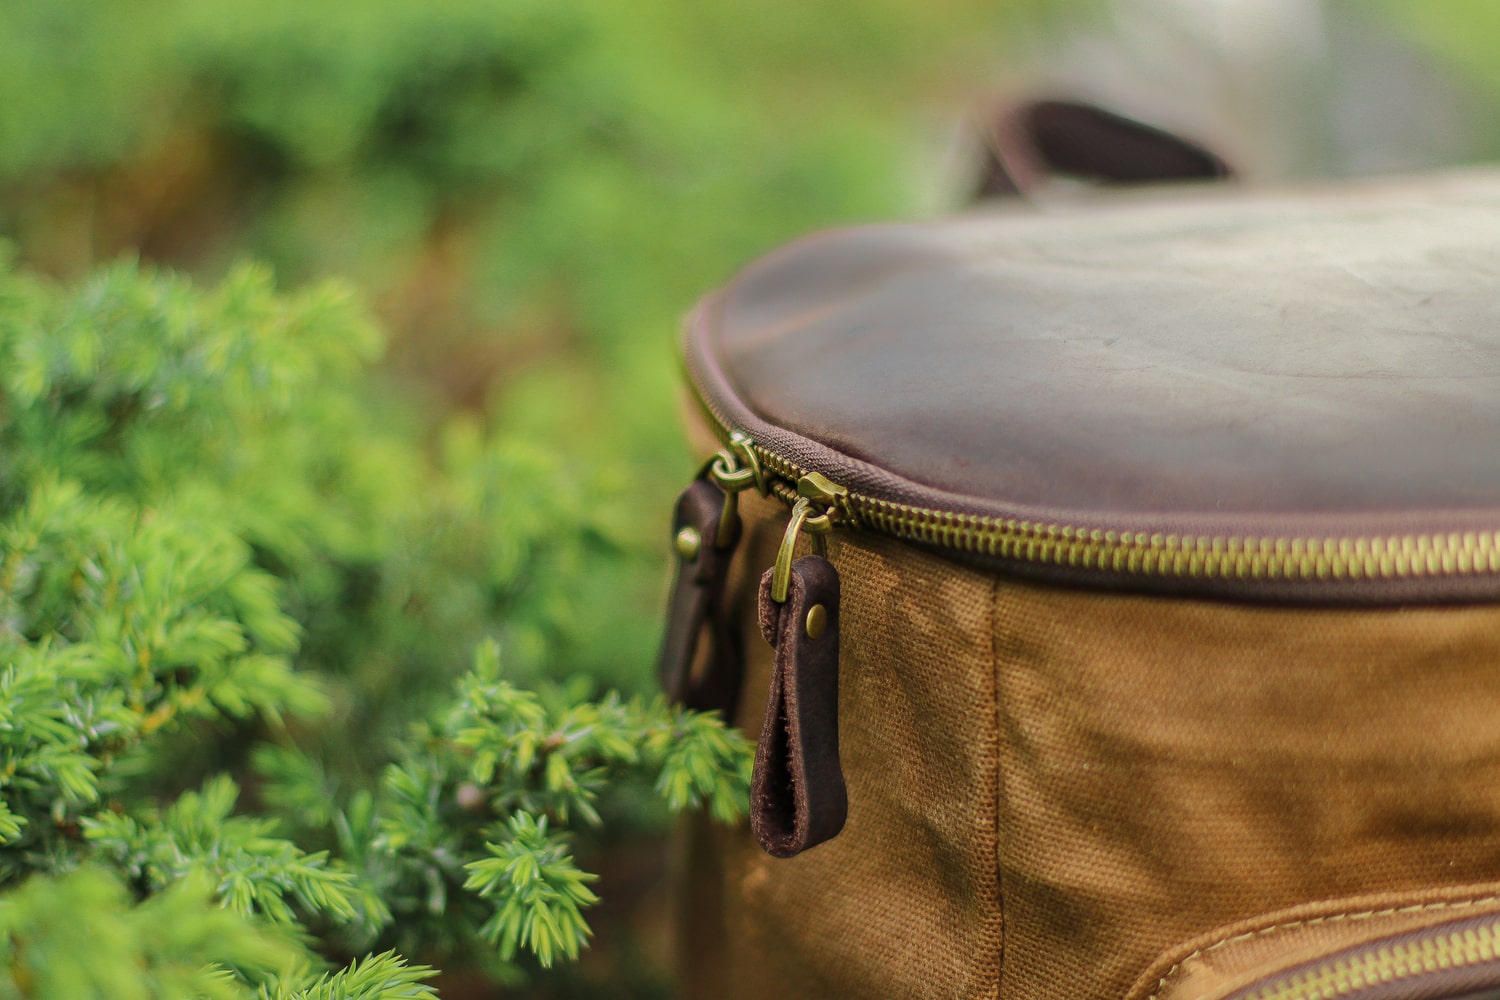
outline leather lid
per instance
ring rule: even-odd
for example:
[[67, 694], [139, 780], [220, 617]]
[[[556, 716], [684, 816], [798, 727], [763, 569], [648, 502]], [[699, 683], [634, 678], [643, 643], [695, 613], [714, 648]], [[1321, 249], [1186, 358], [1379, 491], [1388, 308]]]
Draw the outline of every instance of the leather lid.
[[690, 365], [712, 370], [733, 398], [722, 406], [903, 482], [966, 499], [960, 507], [1044, 509], [1078, 520], [1282, 527], [1308, 518], [1325, 528], [1349, 519], [1381, 526], [1500, 526], [1500, 173], [1469, 172], [1271, 193], [1220, 186], [1087, 196], [1048, 206], [1013, 206], [930, 223], [847, 229], [813, 236], [758, 262], [703, 307], [689, 339]]

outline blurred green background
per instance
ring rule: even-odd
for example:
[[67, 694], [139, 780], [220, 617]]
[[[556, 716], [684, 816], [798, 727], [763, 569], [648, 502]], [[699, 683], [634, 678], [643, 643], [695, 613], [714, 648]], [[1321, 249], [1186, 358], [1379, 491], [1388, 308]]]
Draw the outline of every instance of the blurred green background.
[[[925, 215], [962, 206], [979, 165], [975, 124], [1005, 96], [1061, 92], [1197, 134], [1222, 148], [1249, 181], [1400, 170], [1488, 158], [1500, 150], [1500, 6], [1481, 0], [824, 0], [434, 0], [402, 3], [341, 0], [15, 0], [0, 7], [0, 234], [25, 269], [72, 281], [119, 257], [138, 257], [214, 283], [244, 259], [264, 262], [284, 289], [335, 276], [355, 287], [388, 335], [384, 362], [358, 391], [369, 405], [303, 428], [274, 428], [285, 454], [342, 478], [343, 499], [305, 522], [333, 554], [324, 563], [266, 542], [261, 561], [298, 564], [292, 606], [309, 630], [298, 663], [341, 679], [332, 729], [320, 736], [330, 772], [359, 776], [386, 760], [385, 742], [465, 667], [475, 640], [499, 636], [512, 676], [648, 691], [664, 578], [668, 507], [695, 467], [678, 430], [677, 322], [693, 300], [756, 255], [814, 227]], [[665, 946], [607, 925], [661, 927], [660, 843], [653, 833], [604, 850], [604, 925], [595, 961], [620, 982], [620, 960], [640, 965], [639, 991], [661, 991]], [[660, 819], [614, 802], [626, 833], [657, 830]]]
[[631, 689], [644, 685], [659, 599], [662, 513], [692, 470], [677, 427], [674, 328], [691, 301], [750, 257], [813, 226], [930, 211], [954, 120], [990, 78], [1011, 26], [1056, 15], [1046, 3], [889, 0], [822, 4], [503, 0], [350, 3], [345, 0], [47, 0], [0, 7], [0, 236], [13, 241], [23, 266], [69, 280], [123, 254], [157, 262], [210, 282], [247, 257], [270, 265], [282, 289], [332, 275], [354, 284], [390, 335], [383, 393], [436, 443], [447, 416], [461, 413], [479, 436], [503, 435], [565, 463], [566, 479], [505, 501], [566, 533], [582, 513], [617, 551], [553, 567], [539, 604], [509, 616], [511, 663], [562, 665]]

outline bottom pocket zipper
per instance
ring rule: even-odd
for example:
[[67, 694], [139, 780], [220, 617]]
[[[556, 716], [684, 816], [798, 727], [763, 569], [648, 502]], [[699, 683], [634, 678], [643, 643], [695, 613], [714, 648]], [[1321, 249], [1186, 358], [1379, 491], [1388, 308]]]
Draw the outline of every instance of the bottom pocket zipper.
[[1450, 922], [1369, 942], [1263, 978], [1249, 986], [1225, 995], [1224, 1000], [1333, 1000], [1340, 997], [1355, 1000], [1500, 1000], [1500, 918], [1494, 915]]

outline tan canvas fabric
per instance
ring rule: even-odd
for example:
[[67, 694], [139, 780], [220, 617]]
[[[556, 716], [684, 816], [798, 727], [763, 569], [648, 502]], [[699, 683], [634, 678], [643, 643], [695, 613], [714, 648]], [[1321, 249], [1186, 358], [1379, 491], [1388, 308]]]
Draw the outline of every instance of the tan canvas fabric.
[[[690, 903], [685, 920], [693, 936], [684, 951], [686, 996], [704, 997], [992, 998], [1001, 954], [996, 856], [996, 720], [990, 643], [993, 579], [931, 557], [914, 558], [908, 546], [871, 536], [854, 545], [835, 540], [829, 552], [843, 580], [840, 700], [842, 761], [849, 792], [849, 818], [840, 836], [791, 860], [772, 859], [752, 841], [747, 830], [698, 830], [698, 852], [710, 836], [714, 858], [688, 874], [691, 892], [721, 912], [704, 914]], [[753, 498], [745, 501], [754, 523], [736, 590], [745, 593], [774, 558], [786, 510]], [[739, 720], [753, 736], [761, 722], [770, 654], [747, 614], [744, 621], [752, 673]]]
[[1122, 995], [1158, 951], [1220, 925], [1305, 902], [1376, 892], [1410, 892], [1495, 879], [1500, 848], [1500, 607], [1314, 611], [1082, 593], [1007, 583], [1000, 588], [996, 630], [1001, 760], [1000, 871], [1006, 927], [1001, 996], [1031, 1000]]
[[[986, 575], [877, 534], [839, 533], [828, 553], [844, 581], [840, 721], [850, 819], [839, 837], [789, 861], [769, 858], [742, 829], [697, 828], [686, 851], [683, 971], [687, 997], [984, 997], [1020, 1000], [1124, 998], [1136, 982], [1198, 953], [1185, 971], [1203, 971], [1218, 928], [1255, 929], [1290, 908], [1327, 918], [1343, 906], [1322, 901], [1380, 896], [1386, 909], [1463, 896], [1444, 889], [1495, 882], [1500, 863], [1500, 607], [1315, 610], [1132, 596], [1048, 587]], [[750, 495], [744, 501], [749, 529], [730, 596], [742, 613], [751, 669], [738, 719], [753, 738], [760, 723], [770, 653], [751, 622], [753, 586], [774, 558], [786, 508]], [[1286, 943], [1299, 948], [1323, 941], [1322, 930]], [[1188, 1000], [1178, 973], [1170, 1000]], [[1238, 956], [1221, 946], [1207, 962]]]

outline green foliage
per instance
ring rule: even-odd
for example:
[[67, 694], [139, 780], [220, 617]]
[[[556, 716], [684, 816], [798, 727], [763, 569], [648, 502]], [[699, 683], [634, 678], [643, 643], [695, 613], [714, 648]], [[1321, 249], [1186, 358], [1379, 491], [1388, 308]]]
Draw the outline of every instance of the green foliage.
[[[454, 645], [485, 634], [506, 636], [537, 663], [549, 656], [544, 595], [610, 547], [577, 528], [587, 515], [561, 502], [572, 529], [512, 493], [532, 477], [559, 478], [556, 466], [535, 453], [495, 443], [470, 421], [442, 430], [440, 454], [431, 459], [389, 408], [365, 399], [358, 380], [379, 342], [349, 297], [327, 286], [283, 299], [258, 269], [239, 269], [214, 292], [121, 264], [67, 293], [12, 273], [0, 274], [0, 892], [0, 936], [17, 996], [422, 997], [426, 972], [385, 953], [324, 975], [307, 942], [350, 959], [400, 945], [406, 955], [464, 957], [514, 979], [522, 952], [543, 964], [576, 956], [589, 935], [583, 912], [598, 899], [571, 854], [572, 828], [599, 826], [598, 796], [621, 781], [653, 782], [673, 810], [706, 803], [725, 820], [741, 814], [750, 750], [718, 721], [638, 699], [590, 698], [590, 685], [524, 687], [500, 674], [499, 643], [487, 639], [450, 693], [432, 679], [453, 675]], [[363, 710], [341, 672], [351, 656], [411, 656], [427, 683], [377, 712]], [[215, 766], [247, 772], [243, 752], [254, 742], [256, 808], [243, 810], [236, 781]], [[80, 934], [109, 940], [98, 964], [61, 959], [80, 951]], [[308, 751], [352, 746], [361, 762]], [[151, 938], [153, 921], [174, 921], [172, 933]], [[72, 906], [88, 909], [86, 921], [62, 919]], [[132, 974], [130, 993], [104, 987]], [[536, 632], [508, 631], [512, 614]]]
[[262, 1000], [427, 1000], [437, 995], [422, 982], [433, 974], [421, 966], [408, 966], [396, 956], [387, 953], [352, 963], [348, 968], [322, 977], [311, 986], [291, 992], [281, 989], [271, 991], [263, 987], [259, 995]]
[[[597, 900], [588, 885], [595, 877], [576, 868], [570, 852], [569, 826], [597, 827], [602, 821], [594, 805], [601, 791], [633, 775], [647, 776], [673, 811], [706, 805], [726, 823], [743, 818], [751, 754], [745, 740], [714, 717], [684, 712], [661, 701], [581, 700], [576, 692], [523, 690], [501, 679], [498, 646], [481, 645], [472, 671], [458, 682], [455, 700], [430, 724], [416, 726], [373, 795], [357, 796], [348, 810], [332, 818], [340, 855], [355, 863], [362, 885], [375, 888], [394, 913], [392, 925], [367, 921], [350, 943], [351, 951], [392, 944], [410, 953], [444, 944], [468, 953], [497, 952], [507, 962], [523, 947], [548, 967], [556, 956], [575, 957], [589, 935], [581, 912]], [[322, 779], [315, 769], [288, 767], [273, 756], [278, 773], [267, 789], [276, 801], [314, 801]]]
[[1364, 18], [1377, 17], [1386, 21], [1388, 26], [1434, 58], [1435, 62], [1471, 88], [1467, 96], [1476, 106], [1462, 109], [1457, 120], [1465, 129], [1460, 147], [1469, 158], [1491, 160], [1500, 155], [1500, 131], [1491, 124], [1500, 105], [1500, 7], [1485, 0], [1377, 0], [1373, 3], [1358, 4], [1339, 0], [1341, 8]]
[[149, 812], [139, 821], [126, 815], [106, 813], [83, 820], [84, 835], [94, 848], [93, 857], [106, 859], [135, 885], [155, 893], [189, 876], [199, 876], [227, 907], [243, 915], [262, 915], [274, 923], [294, 924], [297, 913], [318, 913], [343, 922], [355, 919], [357, 903], [373, 914], [365, 919], [381, 922], [388, 918], [378, 898], [366, 893], [361, 897], [350, 873], [331, 869], [326, 852], [306, 853], [288, 840], [270, 836], [277, 823], [272, 817], [232, 817], [238, 790], [227, 776], [218, 776], [199, 793], [185, 792], [162, 813]]
[[544, 967], [550, 967], [558, 953], [575, 959], [590, 934], [581, 910], [599, 899], [586, 885], [596, 877], [579, 870], [561, 840], [547, 835], [547, 821], [522, 812], [510, 819], [508, 840], [485, 845], [492, 856], [464, 865], [469, 874], [463, 888], [477, 892], [480, 897], [500, 901], [495, 913], [480, 930], [492, 944], [498, 944], [502, 957], [510, 960], [521, 946], [535, 953]]
[[309, 961], [300, 944], [274, 929], [253, 924], [214, 904], [203, 880], [188, 877], [138, 905], [116, 877], [101, 869], [85, 868], [59, 878], [36, 877], [0, 896], [0, 996], [84, 1000], [178, 1000], [249, 1000], [253, 995], [245, 980], [271, 976]]
[[[18, 0], [0, 6], [0, 232], [30, 269], [81, 283], [69, 293], [0, 268], [0, 887], [103, 878], [137, 898], [100, 903], [100, 927], [127, 924], [186, 884], [267, 941], [306, 935], [341, 962], [392, 949], [422, 962], [477, 962], [508, 983], [533, 962], [576, 955], [596, 884], [583, 874], [601, 822], [703, 805], [725, 821], [741, 812], [749, 751], [717, 722], [640, 698], [655, 637], [664, 509], [691, 469], [677, 436], [670, 340], [683, 308], [749, 257], [814, 226], [919, 212], [940, 200], [933, 178], [954, 117], [1000, 60], [1002, 29], [1050, 0], [848, 0], [743, 4], [689, 0], [397, 0]], [[303, 950], [286, 970], [205, 950], [191, 967], [229, 970], [180, 995], [423, 996], [422, 973], [387, 955], [326, 971]], [[380, 372], [381, 336], [334, 273], [362, 291], [396, 335]], [[206, 291], [175, 275], [114, 260], [120, 255], [173, 265], [215, 285]]]
[[[0, 234], [15, 240], [26, 263], [73, 278], [123, 251], [216, 278], [245, 255], [268, 261], [282, 280], [298, 283], [337, 273], [367, 292], [396, 336], [392, 362], [445, 404], [491, 414], [511, 435], [490, 457], [520, 464], [529, 489], [508, 488], [499, 502], [555, 530], [490, 540], [494, 573], [534, 543], [565, 564], [596, 544], [595, 528], [625, 555], [506, 614], [511, 669], [532, 670], [543, 644], [565, 643], [568, 663], [610, 685], [639, 691], [652, 642], [661, 511], [691, 467], [676, 430], [671, 342], [683, 309], [750, 257], [815, 226], [911, 214], [940, 203], [939, 165], [955, 120], [1003, 65], [1007, 32], [1022, 16], [1089, 5], [1081, 0], [769, 0], [753, 6], [719, 0], [401, 0], [375, 4], [336, 0], [15, 0], [0, 9]], [[340, 660], [374, 702], [394, 696], [427, 653], [383, 605], [310, 653]], [[483, 589], [425, 579], [427, 604], [466, 618]], [[266, 455], [326, 450], [309, 434], [267, 442]], [[329, 507], [323, 526], [356, 541], [360, 526]], [[437, 519], [439, 544], [468, 537], [462, 523]], [[597, 491], [613, 492], [609, 525], [595, 525]], [[359, 588], [362, 577], [321, 582]]]
[[1500, 27], [1500, 8], [1483, 0], [1439, 0], [1435, 3], [1406, 0], [1379, 0], [1368, 7], [1380, 12], [1400, 25], [1406, 34], [1442, 55], [1446, 61], [1491, 87], [1500, 87], [1500, 70], [1495, 63], [1498, 42], [1496, 32]]
[[100, 868], [86, 867], [59, 878], [36, 877], [0, 896], [0, 996], [76, 1000], [429, 1000], [437, 995], [423, 983], [433, 972], [389, 954], [375, 955], [332, 973], [313, 974], [321, 961], [285, 929], [250, 920], [218, 904], [205, 879], [191, 874], [138, 903], [114, 874]]

